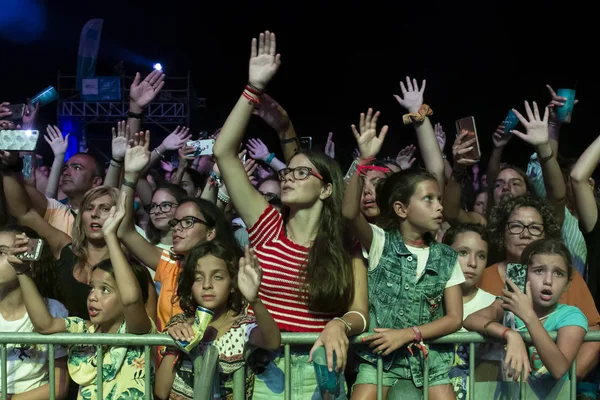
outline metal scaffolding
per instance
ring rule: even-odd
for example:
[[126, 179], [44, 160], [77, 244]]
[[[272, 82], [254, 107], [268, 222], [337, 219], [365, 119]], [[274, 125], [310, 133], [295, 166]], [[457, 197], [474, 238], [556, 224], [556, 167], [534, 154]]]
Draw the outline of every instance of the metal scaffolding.
[[[93, 144], [89, 142], [110, 140], [110, 135], [94, 135], [86, 133], [90, 125], [97, 124], [109, 124], [116, 125], [117, 121], [126, 120], [129, 109], [129, 89], [135, 77], [131, 76], [121, 76], [120, 80], [121, 100], [109, 101], [86, 101], [82, 99], [77, 88], [77, 77], [70, 75], [61, 75], [59, 71], [57, 89], [59, 93], [59, 99], [57, 109], [57, 116], [59, 121], [65, 118], [77, 121], [82, 126], [81, 139], [80, 143]], [[146, 109], [144, 115], [144, 127], [155, 130], [152, 125], [159, 127], [169, 134], [175, 125], [190, 126], [190, 109], [204, 108], [206, 99], [196, 97], [192, 89], [189, 71], [186, 77], [166, 77], [164, 86], [157, 97]]]

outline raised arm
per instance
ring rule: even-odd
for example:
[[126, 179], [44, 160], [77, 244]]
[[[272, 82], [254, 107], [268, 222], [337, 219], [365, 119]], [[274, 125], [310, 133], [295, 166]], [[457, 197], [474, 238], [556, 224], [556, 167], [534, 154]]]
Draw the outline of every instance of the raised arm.
[[124, 309], [124, 315], [128, 333], [141, 334], [149, 333], [151, 329], [151, 324], [148, 316], [145, 307], [140, 286], [132, 269], [124, 254], [116, 234], [119, 226], [125, 215], [125, 210], [127, 198], [127, 194], [123, 194], [119, 198], [118, 210], [114, 205], [111, 209], [108, 217], [102, 227], [102, 232], [108, 248], [111, 261], [114, 271], [115, 279]]
[[584, 152], [577, 161], [571, 172], [570, 177], [571, 185], [579, 219], [579, 223], [584, 233], [588, 233], [592, 231], [596, 225], [598, 220], [598, 208], [594, 193], [594, 185], [591, 183], [592, 175], [600, 160], [600, 135]]
[[119, 187], [123, 163], [127, 147], [131, 134], [130, 126], [127, 126], [125, 121], [119, 121], [117, 124], [117, 129], [112, 128], [112, 138], [111, 147], [112, 153], [108, 171], [104, 180], [104, 185], [111, 187]]
[[49, 144], [53, 152], [54, 157], [45, 191], [45, 196], [49, 198], [56, 198], [58, 191], [59, 182], [62, 170], [65, 154], [68, 147], [68, 139], [70, 134], [68, 134], [63, 138], [62, 132], [58, 128], [57, 126], [52, 126], [48, 125], [47, 129], [47, 133], [44, 137], [45, 141]]
[[134, 201], [136, 184], [139, 177], [140, 171], [144, 169], [150, 158], [149, 146], [150, 136], [150, 131], [135, 133], [129, 144], [125, 155], [124, 166], [124, 178], [121, 186], [120, 197], [127, 195], [125, 206], [125, 214], [117, 232], [118, 236], [125, 245], [142, 263], [151, 268], [155, 269], [159, 262], [162, 253], [161, 249], [151, 244], [136, 231], [134, 223]]
[[424, 162], [425, 168], [437, 177], [440, 190], [443, 194], [445, 183], [443, 155], [436, 137], [434, 129], [426, 113], [422, 110], [423, 102], [423, 94], [427, 83], [423, 79], [420, 90], [417, 80], [406, 76], [406, 86], [401, 80], [400, 85], [402, 96], [394, 95], [399, 104], [407, 110], [411, 114], [416, 114], [423, 113], [424, 118], [419, 122], [412, 122], [417, 136], [419, 150]]
[[[362, 175], [358, 172], [351, 176], [345, 191], [342, 206], [342, 214], [349, 225], [351, 231], [357, 238], [363, 247], [369, 250], [373, 239], [373, 232], [368, 222], [365, 217], [360, 211], [360, 201], [364, 184]], [[373, 114], [373, 110], [369, 108], [366, 115], [362, 112], [360, 115], [359, 130], [357, 130], [355, 124], [351, 125], [352, 131], [357, 143], [360, 154], [358, 161], [359, 167], [364, 166], [374, 160], [380, 151], [388, 130], [388, 125], [382, 127], [378, 137], [377, 132], [377, 121], [381, 112], [378, 111]]]
[[8, 261], [14, 268], [23, 294], [23, 298], [27, 312], [36, 331], [42, 334], [51, 334], [55, 333], [66, 332], [66, 325], [64, 319], [53, 317], [50, 313], [44, 300], [40, 294], [36, 285], [31, 276], [32, 271], [30, 263], [25, 263], [16, 256], [27, 251], [29, 238], [24, 234], [17, 234], [13, 246], [9, 249]]
[[286, 110], [280, 104], [267, 94], [262, 94], [261, 99], [261, 103], [255, 104], [254, 114], [258, 116], [277, 132], [280, 142], [284, 157], [284, 162], [286, 165], [299, 150], [299, 141], [292, 123]]
[[238, 157], [238, 150], [254, 108], [254, 104], [260, 101], [256, 94], [263, 91], [276, 73], [281, 63], [280, 55], [276, 53], [276, 41], [275, 34], [267, 31], [260, 34], [258, 41], [253, 38], [251, 48], [251, 56], [249, 66], [249, 84], [240, 97], [227, 119], [216, 141], [213, 150], [223, 180], [228, 186], [229, 195], [246, 226], [253, 226], [267, 207], [269, 205], [248, 180], [245, 170]]
[[131, 128], [131, 132], [137, 132], [141, 131], [141, 125], [144, 112], [146, 108], [154, 99], [163, 87], [165, 83], [164, 80], [166, 76], [162, 71], [154, 70], [142, 80], [139, 72], [137, 72], [131, 85], [130, 86], [130, 100], [127, 124]]
[[282, 169], [286, 168], [287, 165], [275, 157], [275, 154], [269, 151], [268, 147], [259, 139], [250, 139], [247, 143], [248, 152], [251, 158], [262, 161], [267, 164], [268, 164], [271, 169], [277, 173]]
[[548, 197], [550, 201], [554, 206], [557, 219], [561, 226], [564, 219], [566, 200], [566, 188], [563, 176], [555, 154], [551, 147], [548, 128], [549, 110], [546, 106], [543, 118], [541, 117], [536, 103], [533, 101], [533, 111], [526, 100], [525, 105], [526, 112], [529, 120], [525, 119], [517, 110], [513, 110], [522, 124], [527, 129], [527, 135], [514, 129], [512, 132], [526, 142], [535, 146], [542, 169], [544, 181]]
[[468, 159], [463, 157], [464, 154], [468, 154], [472, 149], [472, 145], [475, 143], [475, 139], [464, 141], [468, 133], [461, 133], [456, 139], [452, 148], [453, 152], [454, 166], [450, 177], [445, 188], [443, 198], [443, 216], [451, 226], [455, 226], [461, 223], [473, 223], [486, 224], [485, 218], [474, 212], [468, 212], [462, 209], [461, 202], [461, 197], [462, 189], [461, 185], [465, 178], [467, 173], [467, 167], [475, 164], [477, 160]]

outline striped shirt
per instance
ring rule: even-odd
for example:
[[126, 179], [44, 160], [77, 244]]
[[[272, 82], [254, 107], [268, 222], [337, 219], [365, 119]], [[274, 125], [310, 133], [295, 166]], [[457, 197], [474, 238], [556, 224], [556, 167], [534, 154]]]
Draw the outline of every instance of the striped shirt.
[[[306, 266], [308, 255], [310, 249], [296, 244], [287, 238], [284, 231], [283, 216], [270, 204], [253, 227], [248, 229], [250, 242], [260, 262], [263, 271], [263, 275], [259, 293], [261, 300], [275, 320], [281, 330], [295, 332], [320, 332], [331, 319], [338, 315], [332, 314], [327, 314], [309, 310], [306, 301], [300, 298], [300, 274]], [[253, 314], [251, 309], [249, 314]]]

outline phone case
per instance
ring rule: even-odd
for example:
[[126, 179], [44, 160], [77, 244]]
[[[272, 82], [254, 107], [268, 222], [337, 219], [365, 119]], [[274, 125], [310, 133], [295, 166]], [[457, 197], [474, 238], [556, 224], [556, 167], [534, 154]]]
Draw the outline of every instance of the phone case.
[[463, 118], [456, 121], [456, 128], [457, 136], [463, 132], [467, 130], [468, 134], [464, 141], [470, 140], [474, 138], [475, 142], [472, 146], [473, 150], [461, 156], [463, 158], [475, 160], [479, 160], [481, 156], [480, 148], [476, 129], [474, 117], [469, 117]]
[[19, 151], [34, 151], [36, 148], [39, 135], [39, 130], [0, 130], [0, 150]]
[[28, 248], [26, 252], [17, 256], [24, 261], [38, 261], [41, 255], [43, 248], [44, 243], [42, 239], [29, 239]]
[[[522, 264], [514, 263], [507, 263], [506, 277], [512, 281], [521, 291], [525, 293], [526, 284], [527, 276], [527, 266]], [[515, 329], [515, 315], [510, 311], [504, 311], [504, 326]], [[508, 290], [512, 291], [506, 283], [505, 286]]]
[[185, 144], [188, 146], [192, 146], [196, 148], [194, 155], [196, 157], [207, 155], [213, 155], [213, 148], [215, 141], [214, 139], [206, 139], [204, 140], [189, 141]]

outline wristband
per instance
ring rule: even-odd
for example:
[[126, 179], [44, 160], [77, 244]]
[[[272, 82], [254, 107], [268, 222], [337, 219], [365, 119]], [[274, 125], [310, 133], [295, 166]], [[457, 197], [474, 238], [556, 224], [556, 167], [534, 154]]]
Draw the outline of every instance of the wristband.
[[508, 332], [512, 330], [513, 329], [506, 327], [501, 336], [503, 340], [506, 340], [506, 336]]
[[217, 196], [219, 201], [223, 202], [224, 204], [228, 204], [230, 201], [230, 197], [221, 190], [218, 191], [218, 196]]
[[127, 115], [128, 115], [128, 118], [139, 119], [141, 120], [143, 118], [144, 114], [143, 112], [139, 113], [134, 113], [136, 112], [129, 111]]
[[342, 316], [345, 316], [349, 314], [355, 314], [359, 315], [362, 319], [363, 323], [363, 328], [360, 333], [362, 333], [367, 329], [367, 325], [365, 316], [361, 313], [357, 311], [348, 311]]
[[485, 325], [484, 324], [483, 331], [486, 336], [489, 336], [489, 332], [487, 330], [488, 326], [494, 322], [497, 322], [493, 320], [488, 321]]
[[127, 186], [133, 189], [137, 188], [136, 187], [136, 182], [132, 181], [130, 181], [124, 178], [122, 182], [122, 185]]
[[163, 159], [165, 158], [163, 154], [158, 150], [158, 146], [157, 148], [154, 148], [153, 151], [155, 152]]
[[433, 113], [432, 109], [426, 104], [422, 104], [417, 112], [409, 113], [403, 115], [403, 123], [406, 125], [416, 122], [421, 122], [428, 116], [432, 115]]
[[264, 90], [262, 90], [255, 86], [250, 83], [247, 83], [246, 88], [252, 93], [257, 92], [254, 94], [261, 95], [264, 93]]
[[550, 154], [548, 156], [544, 157], [539, 157], [539, 161], [541, 165], [542, 164], [552, 159], [554, 156], [553, 150], [551, 150]]
[[274, 158], [275, 157], [275, 153], [270, 153], [268, 157], [265, 161], [267, 164], [270, 164]]
[[350, 324], [342, 318], [340, 317], [336, 317], [332, 319], [334, 320], [341, 321], [345, 326], [347, 330], [347, 334], [348, 333], [350, 332], [352, 328]]

